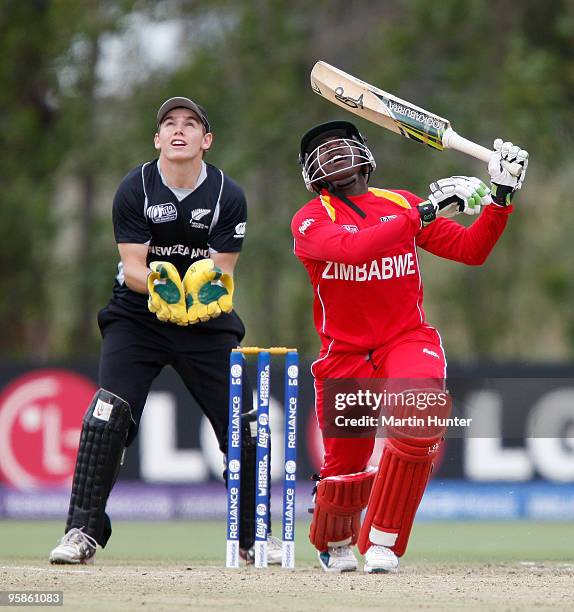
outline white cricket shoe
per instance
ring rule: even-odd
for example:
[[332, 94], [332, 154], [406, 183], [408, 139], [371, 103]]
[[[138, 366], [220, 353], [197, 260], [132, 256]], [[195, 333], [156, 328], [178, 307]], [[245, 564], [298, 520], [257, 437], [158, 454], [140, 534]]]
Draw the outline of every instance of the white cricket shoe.
[[318, 552], [319, 561], [324, 571], [330, 573], [337, 573], [355, 571], [357, 570], [358, 566], [357, 560], [352, 550], [351, 546], [347, 545], [330, 547], [326, 551]]
[[62, 537], [59, 544], [51, 552], [49, 558], [50, 563], [55, 564], [89, 564], [94, 562], [97, 543], [92, 537], [84, 533], [82, 529], [73, 528]]
[[[268, 534], [267, 541], [267, 561], [268, 565], [282, 565], [282, 541], [278, 538]], [[254, 546], [247, 550], [240, 549], [240, 557], [248, 564], [253, 564], [255, 559], [255, 553]]]
[[364, 565], [364, 572], [369, 573], [381, 573], [396, 572], [399, 566], [399, 562], [398, 558], [393, 551], [386, 547], [381, 545], [371, 545], [364, 555], [365, 564]]

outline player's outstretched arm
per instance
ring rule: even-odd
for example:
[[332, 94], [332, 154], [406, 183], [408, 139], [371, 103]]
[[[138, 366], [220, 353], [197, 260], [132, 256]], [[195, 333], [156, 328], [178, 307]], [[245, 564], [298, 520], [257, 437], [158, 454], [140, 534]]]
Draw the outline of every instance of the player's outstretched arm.
[[[494, 154], [488, 167], [492, 183], [492, 204], [485, 206], [482, 214], [468, 229], [447, 219], [439, 219], [421, 232], [417, 238], [417, 245], [438, 256], [470, 265], [481, 265], [488, 257], [506, 227], [509, 215], [512, 211], [511, 201], [514, 194], [522, 186], [528, 164], [528, 153], [509, 142], [503, 143], [501, 139], [497, 139], [494, 144]], [[522, 169], [518, 176], [514, 176], [508, 169], [510, 163], [517, 163]]]

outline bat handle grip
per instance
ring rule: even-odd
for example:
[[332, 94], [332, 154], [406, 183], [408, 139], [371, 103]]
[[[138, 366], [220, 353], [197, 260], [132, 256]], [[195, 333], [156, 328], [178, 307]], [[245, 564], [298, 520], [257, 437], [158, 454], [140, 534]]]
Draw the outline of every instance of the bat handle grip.
[[[445, 148], [453, 149], [466, 154], [487, 163], [489, 162], [494, 152], [459, 135], [453, 129], [449, 127], [445, 132], [442, 138], [442, 143]], [[503, 162], [510, 173], [514, 176], [519, 176], [522, 171], [522, 167], [520, 164]]]

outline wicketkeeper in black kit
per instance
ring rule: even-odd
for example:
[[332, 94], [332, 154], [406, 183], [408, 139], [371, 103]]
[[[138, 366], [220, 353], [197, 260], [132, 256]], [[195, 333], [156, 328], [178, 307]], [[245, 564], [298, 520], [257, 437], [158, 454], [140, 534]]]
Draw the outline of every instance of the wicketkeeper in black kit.
[[[160, 158], [136, 167], [121, 182], [113, 202], [113, 226], [121, 260], [110, 302], [97, 315], [102, 337], [99, 374], [99, 387], [84, 417], [64, 538], [50, 554], [51, 563], [72, 564], [93, 562], [97, 544], [104, 548], [112, 532], [110, 520], [104, 509], [118, 474], [124, 450], [135, 438], [150, 386], [165, 365], [174, 367], [212, 425], [222, 452], [226, 454], [228, 419], [229, 357], [231, 349], [237, 347], [245, 334], [243, 323], [233, 309], [233, 273], [244, 239], [247, 213], [243, 190], [219, 169], [202, 159], [212, 144], [213, 136], [205, 109], [185, 96], [168, 99], [159, 107], [154, 144]], [[244, 558], [251, 560], [254, 535], [255, 447], [248, 416], [244, 419], [240, 544]], [[281, 563], [280, 541], [269, 536], [269, 563]], [[243, 405], [247, 413], [252, 405], [252, 389], [246, 380]]]

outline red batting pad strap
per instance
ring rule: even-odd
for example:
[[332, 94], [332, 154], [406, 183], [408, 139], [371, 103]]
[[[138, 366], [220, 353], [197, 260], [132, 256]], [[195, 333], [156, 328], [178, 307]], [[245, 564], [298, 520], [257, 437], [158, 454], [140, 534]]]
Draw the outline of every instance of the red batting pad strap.
[[368, 504], [366, 516], [358, 540], [359, 551], [364, 554], [372, 544], [380, 544], [390, 547], [399, 557], [405, 552], [415, 515], [421, 500], [432, 469], [433, 460], [439, 445], [440, 440], [428, 441], [423, 447], [420, 440], [400, 440], [388, 437], [385, 441], [385, 446]]
[[372, 485], [376, 472], [375, 468], [370, 468], [366, 471], [355, 474], [323, 478], [318, 484], [316, 494], [314, 511], [309, 535], [311, 543], [320, 551], [326, 550], [329, 545], [338, 545], [356, 542], [360, 527], [360, 516], [368, 501]]

